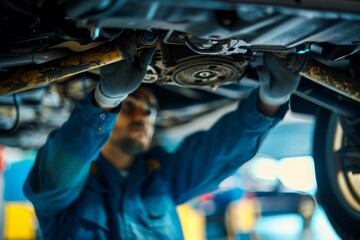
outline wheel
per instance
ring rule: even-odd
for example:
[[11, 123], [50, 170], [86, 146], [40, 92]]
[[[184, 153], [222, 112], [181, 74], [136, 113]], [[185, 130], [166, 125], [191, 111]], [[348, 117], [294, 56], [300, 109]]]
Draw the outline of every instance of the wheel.
[[[356, 146], [348, 146], [349, 137], [348, 130], [349, 126], [344, 122], [340, 116], [328, 110], [321, 108], [317, 113], [317, 119], [314, 138], [314, 155], [316, 176], [318, 187], [318, 195], [320, 202], [332, 225], [342, 239], [360, 239], [360, 173], [359, 169], [360, 163], [360, 150], [358, 141]], [[352, 132], [351, 136], [360, 139], [360, 124], [357, 124], [357, 130]]]

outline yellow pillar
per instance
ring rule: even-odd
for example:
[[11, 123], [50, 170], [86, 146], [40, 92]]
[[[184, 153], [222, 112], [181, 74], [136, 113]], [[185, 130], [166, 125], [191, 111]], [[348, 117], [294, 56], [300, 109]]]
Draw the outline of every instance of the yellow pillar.
[[178, 205], [177, 209], [182, 227], [185, 240], [205, 240], [205, 227], [206, 221], [204, 216], [199, 212], [195, 210], [188, 204], [183, 204], [179, 206]]

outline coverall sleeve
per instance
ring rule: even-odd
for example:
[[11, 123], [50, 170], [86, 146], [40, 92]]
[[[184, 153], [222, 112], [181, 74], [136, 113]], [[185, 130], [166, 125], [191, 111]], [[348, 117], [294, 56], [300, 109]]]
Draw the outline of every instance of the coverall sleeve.
[[216, 190], [220, 182], [233, 173], [244, 163], [252, 158], [256, 153], [261, 142], [271, 128], [277, 124], [284, 116], [289, 106], [283, 104], [273, 118], [264, 117], [257, 109], [258, 91], [253, 91], [248, 98], [241, 102], [236, 110], [225, 115], [213, 126], [207, 131], [198, 132], [186, 138], [173, 154], [166, 153], [162, 164], [165, 176], [169, 179], [175, 201], [178, 205], [194, 197], [206, 192]]
[[93, 106], [90, 94], [87, 98], [77, 103], [69, 118], [60, 128], [53, 131], [49, 136], [44, 146], [39, 149], [36, 161], [28, 176], [24, 186], [24, 192], [27, 197], [33, 204], [38, 214], [45, 216], [50, 216], [71, 205], [79, 196], [87, 179], [89, 173], [92, 160], [96, 159], [102, 147], [107, 141], [116, 120], [118, 114], [109, 112]]

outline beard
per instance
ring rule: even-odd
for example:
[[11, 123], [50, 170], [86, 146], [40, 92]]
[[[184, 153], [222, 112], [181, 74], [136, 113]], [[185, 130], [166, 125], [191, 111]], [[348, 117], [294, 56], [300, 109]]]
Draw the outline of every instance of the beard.
[[145, 147], [144, 144], [140, 143], [140, 142], [128, 137], [116, 141], [112, 141], [115, 146], [124, 153], [128, 155], [135, 156], [140, 154], [144, 152], [145, 151]]

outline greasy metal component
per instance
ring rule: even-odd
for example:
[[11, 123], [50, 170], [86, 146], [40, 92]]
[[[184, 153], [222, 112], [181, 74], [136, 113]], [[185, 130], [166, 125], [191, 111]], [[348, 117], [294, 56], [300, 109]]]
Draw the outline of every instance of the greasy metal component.
[[[298, 87], [291, 99], [291, 109], [296, 112], [298, 111], [309, 114], [316, 115], [316, 110], [317, 106], [320, 106], [338, 114], [343, 116], [352, 117], [359, 117], [360, 113], [357, 102], [353, 100], [349, 99], [345, 100], [343, 96], [328, 89], [328, 88], [308, 79], [304, 78], [300, 82]], [[309, 106], [308, 102], [313, 103], [313, 107]], [[295, 96], [298, 96], [302, 101], [298, 100]], [[312, 111], [313, 108], [315, 111]], [[304, 103], [304, 99], [306, 100]]]
[[325, 60], [329, 60], [334, 61], [341, 59], [354, 54], [359, 51], [360, 51], [360, 46], [356, 45], [358, 44], [347, 45], [343, 45], [339, 46], [331, 43], [322, 43], [320, 46], [321, 50], [321, 54]]
[[135, 36], [136, 36], [135, 40], [141, 45], [139, 46], [146, 47], [150, 47], [155, 46], [158, 42], [160, 38], [158, 33], [154, 31], [140, 31], [142, 32], [138, 32]]
[[305, 77], [315, 82], [333, 90], [338, 93], [354, 100], [360, 103], [360, 82], [353, 79], [348, 75], [344, 73], [330, 68], [314, 60], [309, 58], [306, 65], [301, 69], [300, 74]]
[[13, 71], [8, 73], [5, 79], [0, 80], [0, 94], [6, 95], [7, 94], [11, 94], [23, 91], [28, 89], [37, 87], [59, 80], [64, 79], [83, 72], [119, 61], [125, 58], [117, 44], [107, 44], [80, 53], [35, 66], [22, 70]]
[[221, 41], [214, 43], [208, 48], [204, 48], [203, 46], [199, 47], [194, 44], [188, 37], [184, 37], [184, 42], [189, 49], [198, 54], [207, 55], [224, 55], [239, 54], [243, 54], [247, 52], [248, 50], [248, 44], [245, 42], [241, 40], [237, 40], [229, 39], [225, 41]]
[[218, 84], [222, 84], [229, 81], [233, 81], [239, 78], [240, 73], [233, 63], [226, 61], [222, 59], [211, 58], [205, 59], [195, 59], [179, 65], [175, 71], [172, 76], [173, 81], [181, 85], [188, 86], [214, 86]]
[[143, 80], [144, 83], [154, 83], [158, 80], [159, 76], [155, 68], [150, 65], [148, 65], [146, 74]]
[[184, 38], [184, 43], [194, 52], [198, 54], [214, 55], [218, 55], [226, 51], [226, 49], [225, 45], [221, 43], [217, 43], [211, 46], [211, 47], [207, 49], [199, 48], [187, 37]]

